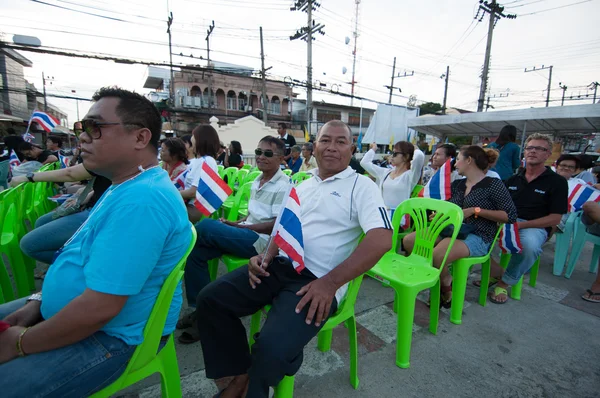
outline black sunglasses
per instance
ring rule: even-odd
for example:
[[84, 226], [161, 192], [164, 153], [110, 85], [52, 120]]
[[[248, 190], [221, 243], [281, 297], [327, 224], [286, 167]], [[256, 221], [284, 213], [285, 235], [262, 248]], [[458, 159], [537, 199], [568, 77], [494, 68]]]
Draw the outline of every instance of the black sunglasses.
[[96, 140], [101, 138], [102, 134], [101, 128], [108, 126], [120, 125], [127, 126], [125, 125], [132, 126], [136, 126], [144, 128], [145, 126], [141, 124], [137, 123], [131, 123], [109, 122], [100, 122], [93, 119], [85, 119], [79, 122], [82, 127], [82, 131], [88, 134], [92, 139]]
[[270, 158], [277, 154], [270, 150], [271, 149], [263, 150], [260, 148], [256, 148], [255, 150], [255, 154], [257, 157], [263, 155], [268, 158]]

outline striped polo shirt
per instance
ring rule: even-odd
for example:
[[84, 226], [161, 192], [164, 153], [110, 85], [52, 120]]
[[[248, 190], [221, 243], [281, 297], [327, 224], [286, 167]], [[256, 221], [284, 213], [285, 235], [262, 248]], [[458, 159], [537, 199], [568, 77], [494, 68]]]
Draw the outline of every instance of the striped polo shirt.
[[[277, 218], [281, 209], [285, 196], [290, 185], [290, 178], [284, 174], [281, 170], [278, 170], [271, 180], [260, 187], [260, 182], [262, 174], [254, 181], [251, 190], [251, 194], [248, 206], [248, 217], [244, 224], [257, 224], [272, 221]], [[262, 253], [266, 247], [269, 237], [267, 234], [259, 234], [259, 237], [254, 244], [257, 253]]]

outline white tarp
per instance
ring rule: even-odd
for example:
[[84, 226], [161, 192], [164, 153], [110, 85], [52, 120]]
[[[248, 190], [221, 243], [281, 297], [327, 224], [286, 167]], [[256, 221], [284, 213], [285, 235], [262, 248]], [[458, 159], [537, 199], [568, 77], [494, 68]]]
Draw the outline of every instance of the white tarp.
[[374, 142], [381, 145], [388, 145], [391, 140], [394, 144], [399, 141], [412, 141], [416, 133], [415, 131], [407, 127], [407, 123], [408, 119], [418, 116], [418, 109], [414, 109], [384, 104], [380, 104], [370, 123], [367, 131], [361, 142], [367, 144]]

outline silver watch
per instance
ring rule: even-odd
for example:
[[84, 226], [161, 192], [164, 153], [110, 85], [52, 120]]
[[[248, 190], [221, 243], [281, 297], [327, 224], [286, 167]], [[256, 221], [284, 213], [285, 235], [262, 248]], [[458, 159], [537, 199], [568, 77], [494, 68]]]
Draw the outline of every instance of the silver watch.
[[35, 293], [28, 297], [27, 302], [34, 301], [42, 301], [42, 294], [40, 293]]

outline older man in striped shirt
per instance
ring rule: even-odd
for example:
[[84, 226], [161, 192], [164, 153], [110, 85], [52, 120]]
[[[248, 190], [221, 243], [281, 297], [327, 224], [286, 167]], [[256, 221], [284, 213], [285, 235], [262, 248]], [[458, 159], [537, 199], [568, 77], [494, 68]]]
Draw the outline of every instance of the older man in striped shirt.
[[[245, 219], [234, 222], [223, 220], [205, 219], [196, 224], [198, 238], [195, 246], [187, 260], [185, 278], [186, 296], [189, 307], [195, 307], [197, 294], [210, 282], [208, 266], [208, 261], [220, 257], [224, 254], [230, 254], [245, 258], [249, 258], [264, 252], [276, 218], [279, 213], [290, 183], [289, 178], [281, 170], [279, 166], [284, 157], [285, 145], [280, 139], [270, 136], [265, 136], [259, 143], [258, 147], [255, 151], [257, 166], [262, 173], [254, 182], [251, 189], [251, 195], [248, 206], [248, 215]], [[191, 343], [198, 340], [195, 318], [195, 312], [180, 320], [177, 326], [181, 329], [192, 327], [180, 336], [180, 343]]]

